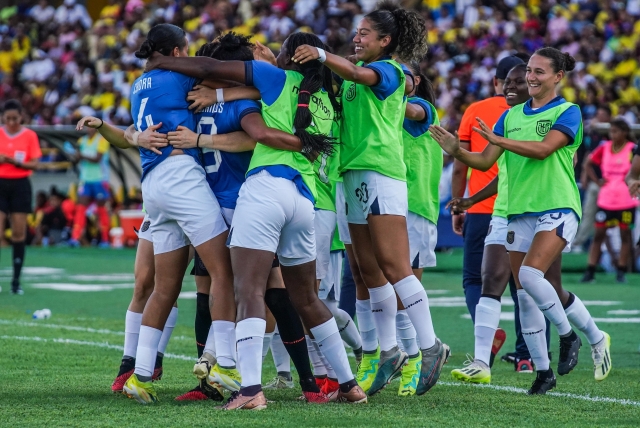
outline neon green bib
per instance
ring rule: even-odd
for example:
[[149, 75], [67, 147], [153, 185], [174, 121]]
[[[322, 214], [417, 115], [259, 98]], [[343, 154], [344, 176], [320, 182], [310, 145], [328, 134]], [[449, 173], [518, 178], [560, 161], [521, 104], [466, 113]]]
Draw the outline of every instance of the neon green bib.
[[[508, 151], [504, 152], [505, 162], [508, 173], [507, 179], [508, 185], [508, 204], [507, 213], [508, 217], [528, 213], [538, 213], [552, 210], [571, 209], [580, 217], [582, 212], [579, 194], [575, 179], [573, 163], [574, 155], [582, 141], [583, 133], [582, 122], [573, 143], [556, 151], [544, 160], [540, 160], [524, 157]], [[566, 102], [560, 105], [532, 115], [525, 115], [523, 111], [525, 104], [515, 106], [509, 110], [504, 122], [505, 138], [523, 141], [542, 141], [560, 115], [574, 104]]]
[[507, 218], [508, 196], [508, 180], [505, 156], [504, 152], [498, 159], [497, 163], [498, 167], [498, 193], [494, 203], [493, 216]]
[[395, 179], [406, 181], [406, 168], [403, 161], [402, 134], [402, 126], [404, 115], [404, 102], [405, 76], [399, 64], [393, 60], [382, 60], [394, 67], [400, 79], [400, 84], [393, 94], [383, 100], [378, 99], [370, 87], [345, 80], [342, 89], [342, 102], [344, 118], [341, 130], [341, 136], [343, 145], [340, 158], [340, 173], [350, 170], [368, 170], [375, 171]]
[[[287, 70], [285, 84], [282, 91], [276, 101], [271, 105], [267, 105], [262, 101], [262, 116], [267, 126], [289, 133], [293, 134], [294, 130], [293, 124], [298, 101], [298, 93], [303, 76], [299, 72]], [[286, 165], [298, 171], [316, 199], [317, 195], [314, 173], [312, 163], [305, 157], [301, 153], [274, 149], [258, 142], [250, 162], [249, 171], [258, 167], [276, 165]], [[321, 90], [311, 96], [309, 108], [313, 117], [312, 125], [308, 129], [310, 133], [330, 135], [334, 114], [333, 107], [326, 92]]]
[[[437, 223], [439, 212], [439, 195], [438, 188], [442, 172], [443, 158], [442, 150], [438, 144], [431, 136], [428, 131], [417, 137], [413, 136], [403, 128], [402, 134], [404, 149], [404, 160], [407, 170], [406, 176], [408, 193], [408, 207], [409, 211], [426, 218], [433, 223]], [[436, 109], [429, 103], [434, 125], [440, 124]]]
[[[336, 212], [335, 201], [335, 183], [338, 177], [339, 155], [339, 144], [336, 144], [336, 151], [333, 155], [329, 156], [325, 154], [318, 157], [314, 162], [313, 166], [316, 177], [316, 185], [317, 195], [315, 208]], [[332, 137], [340, 138], [336, 135], [336, 131], [339, 125], [335, 120], [331, 132]]]

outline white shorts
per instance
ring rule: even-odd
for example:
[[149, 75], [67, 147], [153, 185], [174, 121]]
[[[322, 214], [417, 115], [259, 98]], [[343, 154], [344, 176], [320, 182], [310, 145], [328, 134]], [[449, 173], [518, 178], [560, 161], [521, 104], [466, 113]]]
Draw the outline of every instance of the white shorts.
[[224, 220], [227, 226], [228, 228], [229, 226], [230, 229], [233, 218], [235, 210], [235, 209], [221, 207], [221, 213]]
[[579, 224], [578, 217], [573, 213], [548, 213], [541, 216], [521, 216], [508, 223], [508, 230], [506, 240], [506, 250], [526, 253], [529, 249], [536, 233], [544, 231], [549, 231], [556, 230], [556, 234], [567, 242], [563, 252], [569, 252], [571, 249], [571, 244], [576, 235]]
[[287, 179], [272, 176], [264, 170], [247, 178], [240, 190], [229, 237], [229, 248], [238, 247], [269, 251], [277, 254], [282, 266], [292, 266], [310, 262], [316, 259], [316, 247], [314, 229], [314, 204], [299, 192], [294, 182]]
[[168, 252], [181, 248], [190, 244], [196, 247], [204, 243], [226, 231], [227, 227], [221, 213], [220, 207], [206, 180], [204, 169], [191, 156], [185, 155], [169, 156], [148, 173], [142, 184], [142, 191], [150, 223], [150, 229], [154, 246], [154, 255]]
[[410, 251], [410, 260], [413, 269], [436, 266], [436, 260], [435, 249], [437, 241], [437, 226], [427, 219], [412, 212], [408, 212], [407, 223]]
[[153, 240], [151, 235], [150, 224], [149, 215], [145, 213], [145, 216], [137, 233], [137, 235], [139, 239], [143, 239], [152, 243], [153, 243]]
[[406, 182], [394, 179], [374, 171], [364, 170], [349, 170], [344, 175], [344, 193], [346, 201], [347, 218], [349, 223], [360, 224], [367, 224], [367, 218], [369, 214], [380, 215], [400, 215], [406, 217], [408, 210], [408, 198]]
[[[340, 295], [343, 261], [345, 256], [343, 250], [330, 252], [330, 262], [327, 274], [320, 284], [318, 295], [321, 300], [333, 300], [340, 301]], [[331, 293], [332, 289], [334, 293]]]
[[485, 239], [484, 244], [485, 246], [490, 245], [500, 245], [504, 246], [506, 243], [507, 232], [508, 226], [508, 222], [506, 218], [497, 216], [492, 216], [489, 228], [489, 231]]
[[316, 244], [316, 279], [323, 279], [327, 275], [327, 271], [329, 267], [330, 259], [331, 246], [336, 225], [336, 212], [325, 210], [316, 210], [314, 224]]
[[338, 230], [341, 241], [345, 244], [351, 245], [351, 239], [350, 232], [348, 226], [346, 207], [343, 182], [336, 182], [336, 203], [337, 225]]

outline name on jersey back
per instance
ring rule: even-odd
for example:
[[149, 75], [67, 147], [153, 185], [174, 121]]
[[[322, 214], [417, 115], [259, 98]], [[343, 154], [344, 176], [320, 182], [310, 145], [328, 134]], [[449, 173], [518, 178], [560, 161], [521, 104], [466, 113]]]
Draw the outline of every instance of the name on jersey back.
[[141, 90], [147, 89], [151, 89], [152, 85], [152, 80], [151, 76], [146, 78], [142, 78], [138, 80], [134, 83], [133, 92], [133, 94], [135, 94]]

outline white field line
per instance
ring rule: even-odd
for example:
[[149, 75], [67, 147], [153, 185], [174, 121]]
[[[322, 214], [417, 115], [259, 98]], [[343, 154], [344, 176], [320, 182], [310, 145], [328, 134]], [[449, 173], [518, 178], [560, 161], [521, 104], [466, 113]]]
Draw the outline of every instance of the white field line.
[[[624, 399], [619, 399], [607, 397], [602, 397], [586, 395], [581, 395], [569, 393], [553, 392], [549, 392], [545, 395], [575, 399], [586, 401], [602, 403], [608, 403], [619, 404], [629, 406], [640, 406], [640, 402]], [[484, 388], [499, 391], [509, 392], [521, 394], [526, 394], [527, 390], [526, 389], [509, 386], [502, 386], [487, 384], [472, 384], [448, 382], [438, 382], [438, 385], [457, 387], [463, 387]]]
[[[106, 342], [83, 341], [64, 338], [54, 338], [50, 339], [33, 336], [16, 336], [0, 335], [0, 339], [5, 340], [16, 340], [32, 342], [57, 343], [62, 344], [69, 344], [104, 348], [122, 351], [125, 349], [122, 346], [110, 344]], [[193, 357], [178, 354], [166, 353], [163, 357], [193, 362], [197, 359]]]
[[[84, 332], [96, 334], [108, 334], [124, 336], [124, 331], [116, 331], [105, 329], [96, 329], [88, 327], [73, 326], [67, 325], [50, 324], [42, 322], [30, 322], [10, 320], [0, 319], [0, 325], [11, 325], [25, 327], [38, 327]], [[182, 335], [172, 335], [170, 339], [177, 340], [184, 340], [192, 342], [196, 339], [195, 338]]]
[[[99, 342], [81, 341], [61, 338], [47, 339], [38, 337], [14, 336], [0, 335], [0, 340], [15, 340], [33, 342], [44, 342], [90, 346], [118, 350], [123, 351], [123, 346], [114, 345], [104, 342]], [[550, 392], [546, 395], [575, 399], [592, 402], [618, 404], [628, 406], [640, 407], [640, 402], [624, 399], [574, 394], [570, 393]], [[454, 387], [467, 387], [484, 388], [499, 391], [510, 392], [520, 394], [527, 394], [525, 389], [509, 386], [485, 385], [476, 385], [448, 382], [438, 382], [439, 385]], [[184, 355], [167, 353], [164, 357], [168, 358], [189, 361], [194, 361], [193, 357]]]

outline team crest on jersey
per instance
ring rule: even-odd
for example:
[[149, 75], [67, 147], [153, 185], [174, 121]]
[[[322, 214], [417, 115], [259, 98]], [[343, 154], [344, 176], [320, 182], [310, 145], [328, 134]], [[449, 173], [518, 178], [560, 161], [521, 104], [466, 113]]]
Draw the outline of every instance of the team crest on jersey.
[[150, 225], [150, 221], [145, 221], [142, 226], [141, 228], [141, 232], [145, 232], [149, 229]]
[[551, 120], [541, 120], [537, 122], [536, 127], [536, 133], [540, 136], [544, 137], [550, 130], [552, 124]]
[[506, 239], [508, 244], [513, 244], [515, 237], [515, 233], [514, 231], [510, 231], [507, 233], [507, 237]]
[[352, 81], [346, 93], [346, 100], [348, 101], [352, 101], [355, 99], [356, 95], [356, 83]]

